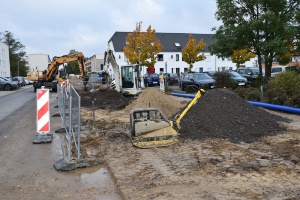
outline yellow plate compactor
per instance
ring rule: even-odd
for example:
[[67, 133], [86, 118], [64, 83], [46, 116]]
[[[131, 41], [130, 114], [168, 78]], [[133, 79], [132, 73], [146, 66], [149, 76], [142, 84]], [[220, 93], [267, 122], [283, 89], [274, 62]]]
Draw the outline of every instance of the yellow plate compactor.
[[188, 105], [181, 114], [175, 117], [176, 121], [175, 123], [167, 118], [161, 111], [160, 109], [152, 107], [144, 108], [135, 108], [131, 110], [130, 115], [131, 142], [135, 146], [141, 148], [152, 148], [157, 147], [168, 146], [174, 144], [178, 141], [178, 133], [179, 132], [175, 131], [180, 129], [180, 121], [188, 111], [197, 101], [201, 97], [201, 93], [205, 93], [203, 89], [200, 89], [197, 93], [192, 101]]

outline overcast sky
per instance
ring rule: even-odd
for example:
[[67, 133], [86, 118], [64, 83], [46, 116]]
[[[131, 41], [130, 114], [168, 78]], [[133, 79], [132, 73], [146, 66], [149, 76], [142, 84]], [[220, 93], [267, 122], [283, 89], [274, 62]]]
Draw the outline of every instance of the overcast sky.
[[0, 32], [9, 31], [25, 46], [25, 51], [29, 54], [37, 54], [35, 53], [49, 54], [51, 59], [55, 56], [61, 56], [69, 53], [71, 49], [82, 52], [87, 57], [104, 52], [107, 42], [116, 31], [133, 32], [137, 22], [142, 21], [142, 31], [145, 31], [149, 25], [158, 32], [173, 33], [200, 33], [207, 34], [212, 33], [211, 28], [220, 26], [221, 23], [215, 19], [216, 5], [215, 0], [109, 0], [39, 0], [1, 0], [0, 25]]

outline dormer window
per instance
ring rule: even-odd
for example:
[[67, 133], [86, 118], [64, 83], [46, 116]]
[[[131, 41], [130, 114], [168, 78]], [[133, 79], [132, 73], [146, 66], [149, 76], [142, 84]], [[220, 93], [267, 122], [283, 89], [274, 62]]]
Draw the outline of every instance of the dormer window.
[[180, 47], [180, 43], [174, 43], [176, 47]]

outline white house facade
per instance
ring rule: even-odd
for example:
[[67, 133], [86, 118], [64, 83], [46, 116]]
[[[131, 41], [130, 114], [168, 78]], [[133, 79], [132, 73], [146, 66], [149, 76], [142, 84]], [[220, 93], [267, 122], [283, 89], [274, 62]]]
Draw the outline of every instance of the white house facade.
[[48, 54], [28, 54], [27, 57], [28, 71], [43, 71], [47, 69], [49, 64], [51, 63], [51, 60]]
[[7, 44], [0, 42], [0, 77], [9, 77], [11, 76], [10, 69], [9, 51], [9, 48]]
[[[158, 55], [157, 61], [154, 66], [155, 70], [155, 73], [167, 72], [168, 73], [175, 73], [179, 74], [187, 71], [189, 66], [187, 63], [182, 60], [182, 54], [181, 52], [185, 47], [189, 39], [190, 34], [186, 33], [156, 33], [156, 37], [160, 40], [160, 42], [163, 46], [163, 50]], [[213, 34], [192, 34], [196, 40], [197, 44], [202, 38], [206, 46], [203, 50], [204, 55], [207, 56], [205, 60], [197, 62], [193, 64], [193, 71], [200, 72], [209, 71], [213, 71], [236, 70], [236, 64], [231, 61], [231, 58], [219, 58], [215, 55], [211, 55], [207, 47], [214, 42], [213, 38]], [[126, 37], [130, 32], [115, 32], [108, 42], [109, 45], [115, 56], [117, 62], [119, 66], [128, 64], [125, 55], [124, 57], [123, 49], [126, 45]], [[256, 66], [257, 58], [253, 58], [242, 65], [247, 67], [251, 67]], [[107, 67], [110, 74], [112, 74], [111, 66], [104, 66]], [[144, 67], [143, 72], [147, 73], [146, 72], [146, 67]]]

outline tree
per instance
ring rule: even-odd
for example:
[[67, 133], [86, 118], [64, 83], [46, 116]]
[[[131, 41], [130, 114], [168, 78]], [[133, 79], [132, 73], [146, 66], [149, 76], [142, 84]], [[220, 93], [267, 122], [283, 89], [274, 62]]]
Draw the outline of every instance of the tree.
[[[71, 61], [73, 62], [68, 62], [65, 68], [66, 73], [71, 74], [80, 74], [80, 70], [79, 68], [78, 61]], [[70, 51], [68, 55], [69, 55], [76, 54], [74, 55], [79, 54], [77, 53], [79, 52], [74, 49], [70, 50]]]
[[137, 23], [136, 28], [133, 32], [128, 34], [126, 38], [126, 45], [123, 49], [124, 54], [127, 58], [129, 63], [133, 63], [132, 64], [140, 62], [141, 66], [153, 66], [156, 62], [156, 58], [158, 53], [162, 51], [163, 47], [160, 42], [156, 37], [155, 33], [157, 32], [149, 26], [146, 32], [141, 32], [142, 24], [142, 22], [138, 22], [140, 23]]
[[234, 50], [232, 55], [231, 56], [232, 62], [235, 63], [236, 63], [236, 67], [239, 68], [241, 64], [246, 63], [244, 62], [251, 60], [249, 59], [254, 58], [257, 56], [250, 51], [246, 49], [240, 49], [238, 50]]
[[8, 45], [9, 49], [10, 68], [12, 77], [13, 76], [17, 76], [19, 71], [19, 75], [22, 76], [27, 76], [28, 66], [27, 68], [24, 56], [26, 55], [26, 52], [24, 50], [25, 47], [21, 42], [14, 38], [13, 34], [11, 32], [7, 31], [0, 33], [0, 41]]
[[203, 39], [200, 40], [198, 44], [196, 44], [196, 39], [191, 35], [189, 35], [189, 40], [186, 45], [186, 46], [182, 51], [182, 55], [183, 61], [190, 65], [189, 66], [188, 71], [191, 72], [194, 63], [205, 59], [204, 53], [200, 54], [200, 53], [206, 45], [203, 41]]
[[233, 54], [233, 49], [252, 49], [252, 53], [256, 54], [258, 58], [258, 65], [260, 69], [260, 75], [262, 75], [262, 64], [264, 61], [265, 67], [265, 74], [268, 79], [271, 75], [271, 70], [273, 59], [278, 55], [283, 55], [288, 52], [288, 48], [289, 41], [293, 41], [295, 37], [297, 28], [295, 28], [296, 19], [295, 14], [299, 8], [299, 0], [217, 0], [217, 6], [216, 19], [224, 23], [218, 28], [212, 28], [217, 31], [214, 37], [215, 41], [209, 48], [212, 54], [215, 54], [222, 57], [227, 57]]

